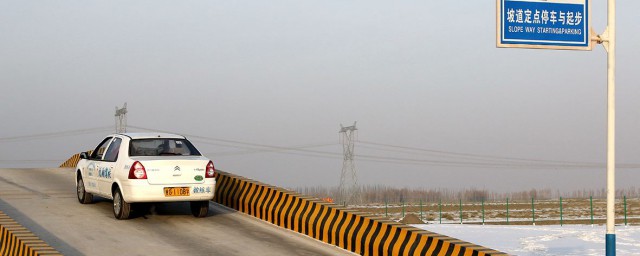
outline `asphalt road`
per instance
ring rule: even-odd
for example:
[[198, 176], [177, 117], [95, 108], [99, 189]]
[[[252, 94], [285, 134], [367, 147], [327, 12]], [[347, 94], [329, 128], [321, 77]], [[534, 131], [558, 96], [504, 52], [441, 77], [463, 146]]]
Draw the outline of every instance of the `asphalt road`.
[[218, 204], [211, 203], [209, 216], [202, 218], [192, 217], [187, 203], [168, 203], [148, 205], [134, 214], [133, 219], [120, 221], [115, 219], [112, 212], [112, 202], [104, 199], [94, 199], [94, 204], [82, 205], [76, 199], [73, 169], [0, 169], [0, 209], [23, 225], [31, 230], [43, 240], [65, 255], [354, 255], [337, 247], [322, 243], [298, 233], [283, 229], [258, 219], [234, 211]]

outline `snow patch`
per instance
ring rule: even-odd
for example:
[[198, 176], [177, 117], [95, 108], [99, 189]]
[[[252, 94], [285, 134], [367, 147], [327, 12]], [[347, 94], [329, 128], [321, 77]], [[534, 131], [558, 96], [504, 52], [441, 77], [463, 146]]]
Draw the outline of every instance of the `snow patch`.
[[[597, 225], [593, 226], [589, 225], [540, 226], [519, 226], [511, 225], [507, 226], [491, 225], [426, 224], [413, 226], [452, 237], [514, 255], [525, 256], [577, 255], [584, 256], [605, 255], [605, 226]], [[616, 230], [616, 247], [618, 255], [640, 255], [640, 226], [618, 226]]]

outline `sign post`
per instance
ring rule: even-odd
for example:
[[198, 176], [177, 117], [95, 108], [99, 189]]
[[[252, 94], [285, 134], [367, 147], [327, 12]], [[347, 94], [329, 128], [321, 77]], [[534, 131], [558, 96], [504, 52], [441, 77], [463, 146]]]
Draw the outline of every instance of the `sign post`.
[[590, 29], [590, 9], [589, 0], [497, 0], [497, 6], [497, 47], [508, 48], [550, 49], [571, 50], [592, 50], [592, 41], [602, 44], [607, 52], [608, 71], [607, 102], [607, 218], [605, 242], [606, 240], [606, 256], [615, 256], [615, 135], [615, 70], [616, 32], [615, 19], [616, 9], [615, 0], [608, 0], [608, 23], [604, 33], [596, 36]]
[[615, 52], [616, 48], [615, 33], [616, 29], [615, 22], [615, 17], [616, 9], [615, 0], [608, 0], [608, 24], [604, 34], [600, 38], [608, 54], [608, 107], [607, 150], [607, 220], [606, 243], [606, 256], [615, 256], [615, 206], [615, 112]]
[[615, 224], [615, 135], [615, 119], [616, 115], [615, 106], [615, 76], [616, 28], [615, 21], [616, 7], [615, 0], [608, 0], [608, 23], [604, 33], [595, 37], [594, 41], [603, 45], [608, 54], [607, 59], [608, 78], [607, 99], [607, 154], [607, 207], [606, 234], [605, 238], [606, 244], [606, 256], [616, 256], [615, 246], [616, 245]]

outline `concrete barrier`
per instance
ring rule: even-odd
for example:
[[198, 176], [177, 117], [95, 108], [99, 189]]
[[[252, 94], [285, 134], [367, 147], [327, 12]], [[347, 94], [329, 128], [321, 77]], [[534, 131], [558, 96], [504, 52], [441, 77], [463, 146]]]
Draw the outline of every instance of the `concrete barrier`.
[[214, 200], [218, 203], [255, 217], [272, 223], [281, 227], [295, 231], [316, 239], [362, 255], [458, 255], [462, 256], [507, 255], [504, 253], [449, 237], [409, 226], [382, 218], [352, 211], [337, 205], [255, 181], [226, 172], [218, 171], [216, 188]]
[[63, 255], [43, 241], [41, 240], [30, 231], [18, 223], [0, 210], [0, 255], [27, 255], [31, 256], [40, 255]]
[[[58, 167], [62, 168], [75, 168], [80, 160], [80, 153], [77, 153], [72, 156]], [[88, 150], [90, 151], [85, 151], [89, 154], [90, 154], [94, 151], [92, 150]]]
[[58, 167], [63, 168], [75, 168], [80, 159], [80, 153], [77, 154], [76, 153]]

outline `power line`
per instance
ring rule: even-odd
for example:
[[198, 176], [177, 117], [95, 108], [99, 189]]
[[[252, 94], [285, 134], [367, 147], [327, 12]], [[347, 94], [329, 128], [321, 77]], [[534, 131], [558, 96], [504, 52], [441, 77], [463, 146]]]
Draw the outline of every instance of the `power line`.
[[445, 155], [451, 157], [455, 157], [473, 159], [499, 160], [504, 161], [529, 162], [540, 163], [568, 164], [587, 165], [598, 165], [601, 163], [585, 162], [562, 161], [552, 160], [533, 159], [525, 158], [520, 158], [500, 156], [488, 155], [465, 153], [446, 151], [430, 149], [419, 148], [403, 146], [393, 145], [373, 142], [363, 141], [358, 141], [358, 142], [372, 145], [392, 148], [408, 150], [430, 153], [437, 155]]
[[[558, 169], [603, 168], [605, 164], [601, 163], [548, 160], [465, 153], [412, 147], [364, 141], [358, 141], [361, 147], [379, 150], [420, 155], [425, 156], [440, 157], [437, 159], [413, 158], [355, 154], [361, 161], [396, 164], [427, 166], [493, 168], [545, 168]], [[228, 156], [261, 153], [275, 153], [332, 159], [340, 159], [343, 154], [309, 149], [337, 144], [332, 143], [286, 147], [215, 138], [184, 134], [206, 144], [243, 149], [245, 151], [221, 152], [219, 156]], [[30, 135], [6, 137], [0, 138], [0, 142], [15, 142], [83, 135], [111, 130], [109, 126], [98, 127]], [[640, 169], [640, 164], [616, 164], [619, 169]], [[161, 132], [167, 132], [159, 130], [133, 126], [128, 126], [141, 130]], [[29, 161], [48, 161], [52, 162], [55, 160], [28, 160]], [[452, 160], [442, 160], [447, 157]], [[24, 162], [25, 160], [14, 160]]]
[[[318, 154], [334, 156], [341, 156], [341, 154], [329, 152], [313, 150], [306, 149], [303, 147], [301, 148], [278, 146], [246, 142], [226, 139], [215, 138], [189, 134], [181, 134], [195, 141], [199, 141], [203, 143], [207, 144], [237, 148], [257, 151], [261, 149], [265, 152], [272, 151], [272, 152], [285, 151], [301, 151], [299, 152]], [[170, 131], [166, 131], [154, 129], [150, 129], [136, 126], [130, 126], [129, 127], [142, 130], [149, 131], [161, 132], [166, 133], [171, 133]], [[316, 146], [335, 145], [335, 143], [327, 143], [325, 144], [314, 145]], [[225, 143], [227, 144], [220, 144], [220, 142]]]
[[[498, 168], [531, 169], [586, 169], [601, 168], [605, 166], [603, 163], [576, 162], [520, 158], [464, 153], [420, 148], [401, 146], [365, 141], [358, 141], [359, 143], [404, 150], [418, 151], [440, 155], [451, 158], [463, 158], [459, 160], [440, 160], [398, 157], [360, 154], [353, 154], [361, 161], [396, 164], [427, 166], [437, 167]], [[303, 156], [337, 159], [344, 155], [339, 153], [308, 149], [305, 147], [289, 147], [277, 146], [224, 139], [214, 138], [195, 135], [183, 134], [183, 135], [194, 138], [202, 143], [242, 149], [247, 150], [238, 154], [247, 154], [254, 153], [269, 152]], [[617, 168], [628, 169], [636, 169], [640, 168], [640, 164], [619, 164]], [[155, 129], [151, 129], [135, 126], [129, 126], [129, 127], [142, 130], [160, 132], [169, 132]], [[322, 145], [334, 145], [332, 144], [319, 144]]]
[[58, 163], [61, 161], [59, 160], [0, 160], [0, 163]]
[[83, 129], [65, 131], [48, 133], [37, 134], [20, 136], [6, 137], [0, 138], [0, 142], [11, 142], [26, 141], [40, 139], [47, 139], [59, 137], [63, 137], [74, 136], [93, 133], [106, 131], [111, 130], [111, 126], [102, 126], [104, 127], [99, 127]]
[[[229, 156], [244, 155], [262, 153], [278, 153], [295, 150], [301, 149], [314, 148], [339, 145], [334, 143], [328, 144], [322, 144], [310, 145], [296, 146], [286, 147], [286, 149], [249, 149], [241, 151], [226, 151], [209, 153], [209, 154], [219, 156]], [[209, 144], [203, 141], [200, 141], [206, 144]], [[193, 141], [199, 142], [197, 139]]]
[[451, 166], [463, 167], [492, 168], [565, 168], [596, 168], [602, 166], [594, 165], [582, 165], [542, 164], [520, 163], [510, 163], [488, 162], [477, 162], [455, 161], [432, 160], [422, 159], [395, 157], [368, 155], [356, 155], [361, 159], [386, 160], [397, 163], [408, 163], [428, 165]]

